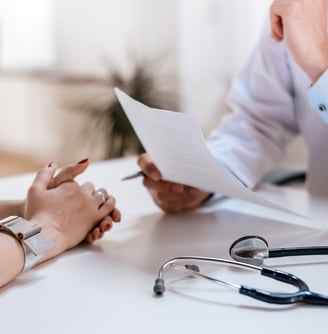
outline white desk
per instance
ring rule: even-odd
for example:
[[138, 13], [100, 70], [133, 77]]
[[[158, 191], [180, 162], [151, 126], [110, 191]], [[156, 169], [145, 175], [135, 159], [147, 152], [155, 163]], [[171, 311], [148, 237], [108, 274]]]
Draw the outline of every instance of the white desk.
[[[313, 229], [314, 223], [298, 217], [285, 216], [238, 201], [230, 199], [195, 212], [176, 215], [164, 215], [154, 204], [141, 183], [141, 179], [121, 182], [120, 178], [138, 169], [134, 158], [93, 164], [79, 181], [90, 179], [98, 186], [105, 186], [117, 197], [117, 204], [123, 214], [122, 222], [114, 227], [102, 240], [90, 246], [81, 246], [20, 276], [15, 282], [0, 290], [0, 334], [23, 333], [43, 334], [76, 333], [200, 333], [278, 333], [326, 333], [328, 308], [313, 306], [276, 306], [257, 301], [203, 281], [184, 280], [175, 284], [168, 283], [167, 291], [161, 299], [153, 296], [152, 289], [159, 267], [167, 258], [183, 255], [202, 255], [228, 258], [228, 250], [232, 241], [245, 234], [257, 234], [266, 237], [272, 246], [283, 246], [301, 243], [326, 244], [328, 233]], [[322, 256], [274, 260], [276, 266], [298, 275], [305, 280], [314, 291], [328, 294], [328, 258]], [[0, 180], [0, 198], [22, 198], [34, 175], [24, 175]], [[313, 209], [305, 195], [278, 189], [272, 193], [281, 200], [289, 200], [291, 207], [302, 206], [305, 211]], [[321, 217], [325, 206], [321, 205]]]

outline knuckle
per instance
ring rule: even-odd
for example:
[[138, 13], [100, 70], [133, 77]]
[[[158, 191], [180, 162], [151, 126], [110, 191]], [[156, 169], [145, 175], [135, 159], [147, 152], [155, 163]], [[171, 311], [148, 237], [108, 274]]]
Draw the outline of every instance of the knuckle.
[[116, 204], [116, 200], [115, 197], [111, 196], [109, 196], [106, 202], [107, 204], [108, 202], [111, 206], [112, 207], [114, 208]]
[[93, 183], [89, 181], [88, 181], [83, 184], [83, 185], [87, 187], [94, 187]]
[[153, 194], [153, 198], [154, 196], [158, 201], [163, 202], [167, 202], [167, 194], [166, 194], [162, 192], [154, 192]]
[[27, 196], [31, 196], [35, 194], [36, 194], [37, 190], [37, 188], [33, 185], [31, 185], [28, 190], [27, 192]]
[[116, 202], [115, 197], [114, 199], [111, 195], [102, 206], [105, 210], [111, 212], [115, 207]]

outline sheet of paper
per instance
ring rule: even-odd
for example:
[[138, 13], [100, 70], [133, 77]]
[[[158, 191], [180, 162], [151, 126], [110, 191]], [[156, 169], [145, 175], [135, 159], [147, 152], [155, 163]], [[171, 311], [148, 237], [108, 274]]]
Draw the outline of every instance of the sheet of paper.
[[137, 135], [148, 153], [160, 171], [164, 180], [171, 181], [187, 185], [211, 192], [218, 193], [229, 197], [236, 198], [248, 201], [274, 209], [290, 212], [290, 210], [262, 197], [246, 187], [221, 164], [215, 159], [207, 147], [203, 134], [198, 124], [190, 114], [151, 108], [133, 99], [117, 88], [115, 88], [115, 93]]

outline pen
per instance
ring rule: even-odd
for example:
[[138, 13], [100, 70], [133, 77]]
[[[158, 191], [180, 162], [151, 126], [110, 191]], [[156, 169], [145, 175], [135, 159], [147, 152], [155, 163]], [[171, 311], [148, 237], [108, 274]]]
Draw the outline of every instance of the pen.
[[141, 176], [145, 176], [145, 173], [144, 172], [140, 170], [140, 171], [137, 172], [133, 174], [126, 176], [121, 179], [121, 181], [130, 180]]

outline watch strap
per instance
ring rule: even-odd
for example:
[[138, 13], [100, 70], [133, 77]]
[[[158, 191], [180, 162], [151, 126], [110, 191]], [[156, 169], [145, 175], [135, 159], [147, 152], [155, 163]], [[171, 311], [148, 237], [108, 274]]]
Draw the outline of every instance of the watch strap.
[[29, 224], [26, 220], [20, 217], [16, 216], [11, 216], [0, 221], [0, 231], [4, 232], [11, 235], [17, 239], [23, 247], [24, 253], [24, 266], [22, 271], [26, 271], [38, 263], [45, 251], [49, 250], [53, 246], [50, 240], [46, 236], [42, 234], [40, 225], [33, 225]]

